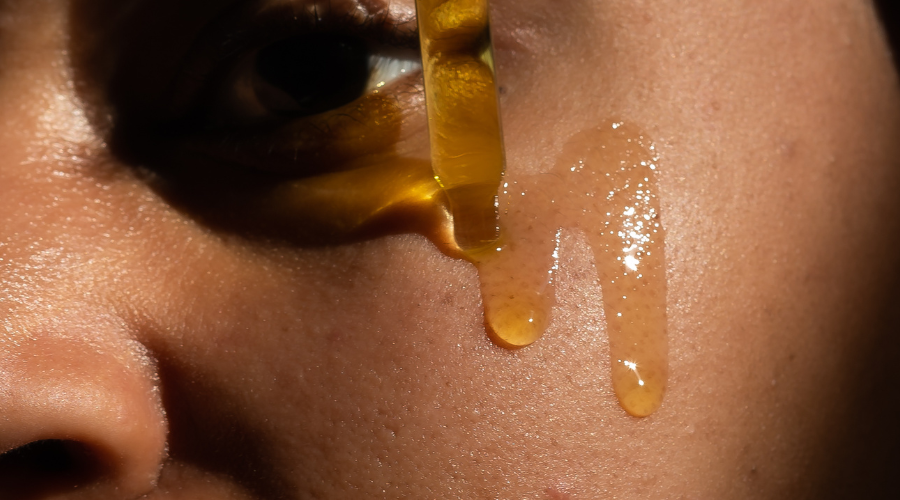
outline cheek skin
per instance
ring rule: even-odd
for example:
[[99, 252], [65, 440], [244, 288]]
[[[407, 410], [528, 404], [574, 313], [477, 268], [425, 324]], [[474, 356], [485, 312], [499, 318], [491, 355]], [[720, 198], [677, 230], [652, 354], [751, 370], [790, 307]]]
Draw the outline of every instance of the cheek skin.
[[811, 11], [803, 2], [765, 2], [748, 11], [728, 5], [711, 17], [674, 4], [659, 5], [651, 14], [631, 11], [621, 3], [608, 6], [624, 23], [599, 36], [618, 48], [603, 51], [609, 68], [621, 68], [607, 92], [582, 105], [611, 110], [640, 122], [660, 144], [663, 212], [668, 231], [672, 381], [667, 401], [678, 414], [670, 422], [685, 429], [682, 464], [706, 463], [712, 479], [729, 469], [754, 480], [715, 496], [736, 497], [743, 493], [773, 497], [777, 491], [805, 491], [790, 479], [799, 461], [809, 459], [808, 474], [823, 464], [831, 442], [875, 412], [882, 400], [865, 401], [861, 390], [874, 379], [862, 371], [884, 333], [884, 313], [896, 287], [898, 109], [897, 80], [869, 7], [849, 2], [833, 2]]

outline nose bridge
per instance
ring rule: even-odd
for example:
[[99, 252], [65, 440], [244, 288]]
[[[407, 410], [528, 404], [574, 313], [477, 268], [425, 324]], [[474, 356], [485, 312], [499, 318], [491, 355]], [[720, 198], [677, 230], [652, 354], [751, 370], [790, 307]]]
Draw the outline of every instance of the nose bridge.
[[5, 334], [0, 339], [0, 454], [0, 498], [38, 498], [51, 493], [103, 494], [103, 498], [130, 498], [148, 492], [153, 486], [165, 455], [166, 423], [157, 392], [153, 364], [138, 343], [126, 339], [124, 323], [85, 308], [73, 309], [66, 313], [27, 315], [4, 319]]
[[[25, 124], [16, 130], [4, 130], [0, 135], [5, 157], [0, 157], [0, 498], [40, 499], [45, 497], [126, 499], [137, 497], [153, 489], [166, 453], [167, 422], [159, 398], [154, 364], [134, 337], [134, 328], [115, 313], [127, 311], [128, 294], [122, 281], [134, 264], [117, 234], [123, 230], [114, 198], [105, 193], [103, 184], [84, 170], [96, 171], [100, 156], [85, 154], [84, 144], [61, 136], [40, 136], [41, 126]], [[68, 97], [64, 92], [50, 95], [57, 106]], [[54, 111], [45, 107], [43, 116]]]
[[0, 6], [0, 15], [33, 29], [16, 29], [13, 38], [5, 38], [0, 54], [3, 73], [0, 83], [0, 499], [84, 498], [132, 499], [152, 490], [166, 455], [167, 422], [159, 399], [154, 364], [135, 340], [130, 324], [114, 315], [114, 300], [125, 293], [114, 283], [128, 268], [116, 231], [127, 231], [106, 185], [102, 150], [76, 98], [66, 60], [64, 13], [48, 17], [46, 10], [66, 11], [56, 2], [15, 2], [19, 7]]
[[39, 108], [34, 112], [16, 116], [21, 126], [0, 132], [5, 157], [0, 157], [0, 498], [41, 498], [59, 494], [71, 498], [133, 498], [152, 490], [166, 454], [167, 421], [158, 398], [155, 367], [133, 335], [132, 326], [115, 314], [127, 293], [117, 284], [132, 265], [122, 259], [127, 252], [123, 245], [114, 243], [120, 225], [113, 197], [105, 194], [104, 185], [85, 171], [96, 171], [100, 156], [91, 156], [84, 142], [50, 132], [43, 120], [70, 106], [71, 94], [56, 90], [35, 95], [37, 102], [22, 101], [23, 107]]
[[[95, 132], [76, 93], [68, 56], [64, 2], [49, 0], [32, 3], [12, 2], [0, 6], [0, 15], [22, 29], [0, 30], [0, 64], [4, 68], [0, 83], [0, 320], [32, 321], [43, 315], [49, 318], [81, 301], [96, 302], [115, 292], [108, 284], [127, 272], [121, 258], [127, 251], [116, 237], [124, 230], [122, 220], [115, 215], [122, 212], [110, 191], [110, 177], [116, 170], [107, 159], [103, 142]], [[29, 328], [13, 329], [11, 335], [30, 335]]]

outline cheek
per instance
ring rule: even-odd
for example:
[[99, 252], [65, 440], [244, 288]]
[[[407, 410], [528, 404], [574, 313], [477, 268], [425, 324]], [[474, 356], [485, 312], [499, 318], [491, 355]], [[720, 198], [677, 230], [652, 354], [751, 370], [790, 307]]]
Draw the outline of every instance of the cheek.
[[[660, 149], [661, 210], [667, 231], [671, 388], [661, 412], [676, 411], [667, 422], [690, 429], [683, 443], [686, 456], [719, 456], [736, 471], [796, 453], [813, 455], [860, 423], [861, 416], [843, 420], [851, 393], [863, 412], [886, 402], [866, 390], [873, 359], [891, 357], [872, 346], [889, 345], [883, 324], [886, 309], [896, 295], [898, 215], [897, 131], [900, 126], [896, 75], [873, 16], [867, 9], [835, 2], [825, 10], [811, 12], [803, 2], [765, 3], [754, 7], [752, 15], [726, 7], [715, 15], [698, 12], [706, 6], [659, 5], [651, 12], [616, 2], [598, 5], [598, 13], [617, 20], [587, 34], [591, 47], [568, 45], [562, 36], [536, 54], [534, 65], [554, 70], [526, 74], [513, 56], [501, 63], [500, 79], [514, 74], [502, 109], [511, 170], [547, 171], [562, 149], [562, 140], [590, 120], [618, 116], [647, 130]], [[697, 443], [693, 434], [701, 428], [708, 439], [716, 445]]]

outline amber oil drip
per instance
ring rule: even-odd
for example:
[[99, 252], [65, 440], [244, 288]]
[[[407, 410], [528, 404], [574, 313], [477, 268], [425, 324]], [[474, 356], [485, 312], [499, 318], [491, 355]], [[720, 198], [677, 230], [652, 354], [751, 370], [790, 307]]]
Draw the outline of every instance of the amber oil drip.
[[623, 408], [634, 416], [647, 416], [660, 406], [665, 391], [667, 374], [666, 291], [664, 245], [664, 230], [660, 222], [656, 183], [656, 159], [653, 147], [641, 133], [617, 122], [573, 137], [553, 172], [519, 179], [506, 178], [499, 197], [495, 198], [503, 174], [504, 157], [490, 42], [487, 0], [417, 0], [433, 173], [448, 202], [457, 247], [478, 267], [481, 283], [486, 327], [494, 343], [507, 348], [520, 348], [535, 342], [548, 327], [555, 302], [555, 273], [558, 264], [559, 236], [562, 228], [577, 228], [585, 233], [592, 248], [602, 290], [609, 342], [614, 390]]
[[446, 194], [453, 220], [456, 243], [464, 251], [474, 251], [494, 244], [498, 235], [495, 200], [504, 168], [504, 156], [491, 48], [488, 0], [416, 0], [422, 54], [432, 165], [435, 178]]
[[502, 186], [499, 199], [501, 238], [496, 246], [473, 257], [480, 275], [487, 328], [498, 345], [513, 348], [526, 346], [538, 339], [548, 326], [555, 301], [555, 273], [558, 266], [559, 235], [562, 228], [577, 228], [585, 234], [592, 249], [601, 287], [610, 348], [612, 377], [615, 392], [623, 408], [634, 416], [646, 416], [656, 410], [662, 402], [667, 376], [667, 339], [664, 229], [661, 224], [656, 176], [657, 162], [653, 147], [640, 132], [620, 122], [583, 132], [571, 139], [553, 170], [544, 174], [515, 178], [508, 175]]
[[399, 161], [287, 183], [267, 196], [266, 213], [282, 214], [286, 222], [307, 219], [314, 213], [318, 229], [303, 238], [315, 240], [315, 235], [329, 234], [327, 241], [340, 241], [340, 235], [378, 235], [402, 230], [423, 233], [448, 255], [473, 261], [478, 270], [481, 283], [486, 327], [494, 343], [507, 348], [525, 347], [539, 338], [548, 327], [554, 305], [561, 230], [576, 229], [584, 233], [592, 250], [601, 290], [610, 351], [613, 388], [623, 408], [633, 416], [647, 416], [661, 405], [667, 378], [667, 339], [665, 258], [665, 232], [660, 215], [655, 147], [639, 130], [622, 123], [613, 123], [581, 132], [569, 140], [552, 170], [538, 175], [518, 176], [508, 173], [501, 186], [498, 200], [501, 237], [492, 246], [464, 253], [454, 241], [450, 216], [444, 191], [437, 185], [427, 161]]

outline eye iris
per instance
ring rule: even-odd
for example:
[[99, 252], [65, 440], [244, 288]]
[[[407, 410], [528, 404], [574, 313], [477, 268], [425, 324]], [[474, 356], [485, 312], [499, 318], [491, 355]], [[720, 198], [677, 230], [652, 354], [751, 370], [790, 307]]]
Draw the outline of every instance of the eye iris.
[[294, 37], [276, 42], [259, 51], [255, 65], [257, 75], [266, 83], [287, 95], [293, 102], [289, 109], [273, 109], [276, 113], [296, 116], [305, 116], [317, 114], [336, 108], [353, 101], [363, 95], [369, 75], [369, 50], [362, 40], [350, 36], [331, 34], [317, 34]]

